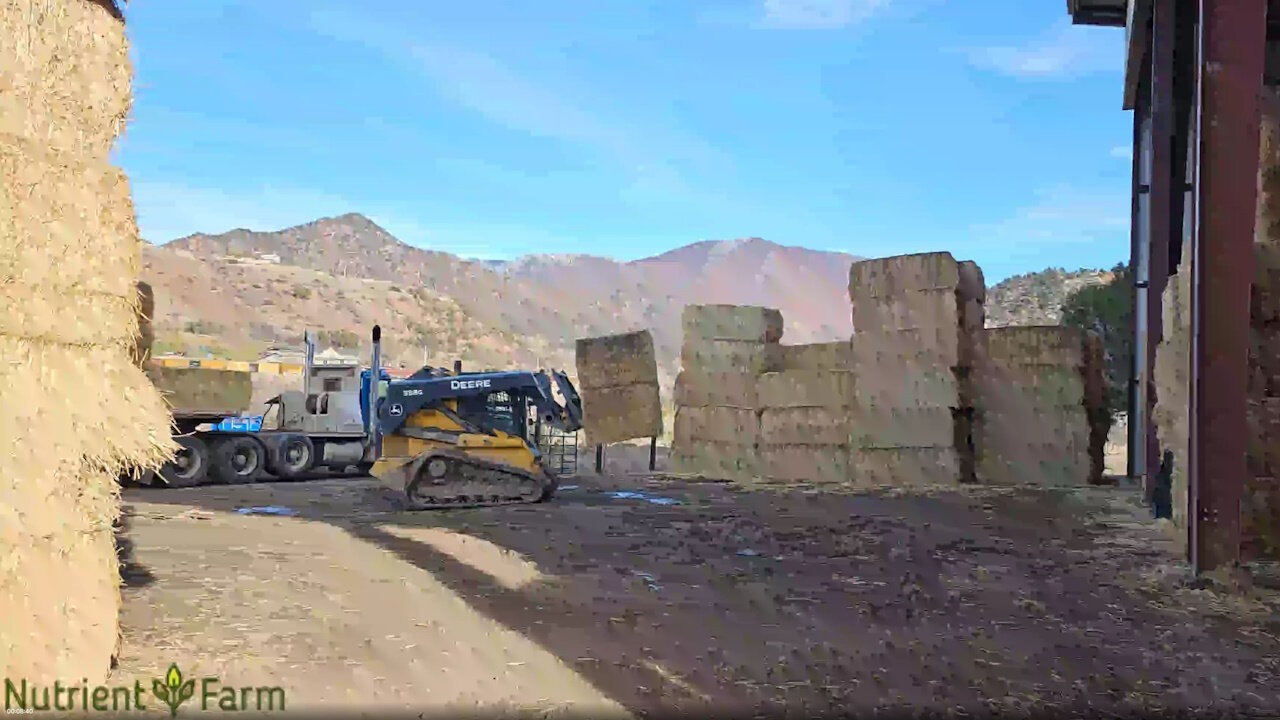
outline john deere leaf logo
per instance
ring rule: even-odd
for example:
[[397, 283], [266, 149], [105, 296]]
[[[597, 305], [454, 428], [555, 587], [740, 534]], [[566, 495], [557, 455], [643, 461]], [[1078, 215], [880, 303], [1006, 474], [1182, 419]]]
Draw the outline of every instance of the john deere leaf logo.
[[178, 707], [193, 696], [195, 687], [195, 680], [184, 681], [176, 664], [172, 664], [163, 680], [153, 679], [153, 692], [156, 697], [168, 705], [171, 712], [171, 717], [176, 717]]

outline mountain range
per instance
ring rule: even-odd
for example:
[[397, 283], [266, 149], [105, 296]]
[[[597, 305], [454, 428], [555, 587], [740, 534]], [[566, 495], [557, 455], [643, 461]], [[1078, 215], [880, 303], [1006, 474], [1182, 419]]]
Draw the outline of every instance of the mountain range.
[[[299, 345], [304, 328], [316, 331], [322, 344], [364, 353], [368, 330], [376, 323], [383, 325], [384, 352], [391, 363], [411, 368], [424, 364], [451, 365], [455, 358], [479, 367], [573, 367], [573, 339], [648, 328], [653, 334], [664, 387], [678, 369], [681, 311], [689, 303], [763, 304], [783, 311], [786, 344], [848, 339], [852, 331], [847, 286], [852, 255], [781, 245], [758, 238], [698, 242], [629, 263], [590, 255], [531, 255], [508, 261], [473, 260], [405, 244], [361, 214], [345, 214], [274, 232], [239, 229], [217, 235], [195, 234], [157, 246], [145, 245], [143, 278], [155, 287], [157, 351], [254, 357], [270, 346]], [[1013, 278], [988, 290], [989, 324], [1057, 323], [1055, 314], [1068, 289], [1106, 279], [1100, 271], [1053, 272]]]

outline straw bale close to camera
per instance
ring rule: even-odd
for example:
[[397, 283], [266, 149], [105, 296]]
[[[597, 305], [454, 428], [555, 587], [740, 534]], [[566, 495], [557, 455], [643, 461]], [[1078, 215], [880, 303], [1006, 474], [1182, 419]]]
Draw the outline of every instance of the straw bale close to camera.
[[119, 577], [112, 528], [119, 511], [117, 478], [124, 473], [156, 468], [174, 451], [166, 405], [132, 358], [141, 339], [138, 318], [142, 303], [136, 288], [140, 243], [126, 174], [110, 164], [108, 153], [129, 112], [131, 72], [125, 28], [103, 4], [73, 0], [6, 0], [0, 8], [0, 108], [0, 308], [0, 434], [7, 446], [0, 462], [0, 675], [45, 684], [58, 680], [93, 684], [105, 680], [118, 640]]
[[0, 49], [0, 129], [0, 134], [31, 138], [56, 151], [105, 158], [124, 125], [131, 106], [131, 68], [128, 43], [121, 22], [99, 4], [82, 0], [8, 0], [0, 4]]

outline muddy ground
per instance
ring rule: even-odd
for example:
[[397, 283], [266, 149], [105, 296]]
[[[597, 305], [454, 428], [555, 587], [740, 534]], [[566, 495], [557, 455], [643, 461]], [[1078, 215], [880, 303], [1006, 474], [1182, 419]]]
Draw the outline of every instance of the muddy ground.
[[[978, 489], [859, 495], [740, 488], [722, 483], [616, 474], [567, 480], [556, 500], [535, 506], [419, 513], [399, 512], [395, 498], [368, 478], [181, 490], [131, 490], [126, 493], [134, 551], [123, 615], [125, 642], [117, 678], [156, 677], [173, 661], [229, 683], [284, 686], [292, 709], [320, 707], [387, 713], [396, 710], [527, 708], [588, 714], [796, 713], [909, 705], [943, 710], [1035, 707], [1280, 709], [1280, 607], [1274, 593], [1255, 589], [1231, 592], [1189, 578], [1166, 533], [1148, 519], [1134, 491], [1119, 488], [1048, 491]], [[294, 517], [237, 514], [254, 505], [288, 507]]]

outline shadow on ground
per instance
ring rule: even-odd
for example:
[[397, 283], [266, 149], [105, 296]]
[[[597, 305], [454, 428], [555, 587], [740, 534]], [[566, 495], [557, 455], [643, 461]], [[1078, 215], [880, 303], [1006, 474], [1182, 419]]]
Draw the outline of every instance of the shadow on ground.
[[[898, 497], [741, 490], [721, 483], [605, 475], [568, 480], [557, 498], [541, 505], [413, 513], [401, 512], [394, 498], [369, 480], [130, 492], [127, 501], [171, 504], [227, 512], [251, 505], [287, 505], [305, 519], [333, 523], [431, 573], [480, 612], [534, 640], [624, 706], [641, 715], [693, 710], [807, 713], [905, 704], [938, 708], [1031, 708], [1049, 705], [1096, 709], [1226, 706], [1280, 710], [1280, 619], [1243, 617], [1210, 595], [1183, 592], [1178, 567], [1136, 507], [1137, 493], [1128, 490], [947, 492]], [[420, 528], [443, 529], [492, 542], [536, 564], [546, 580], [512, 590], [491, 571], [407, 535]], [[641, 496], [612, 496], [623, 489]]]

